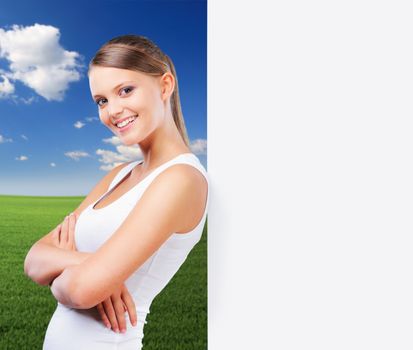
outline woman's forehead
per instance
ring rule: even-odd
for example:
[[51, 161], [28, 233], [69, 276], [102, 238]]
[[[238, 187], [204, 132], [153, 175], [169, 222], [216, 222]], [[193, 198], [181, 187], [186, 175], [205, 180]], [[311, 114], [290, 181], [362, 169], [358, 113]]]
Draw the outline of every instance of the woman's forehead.
[[138, 79], [142, 77], [143, 73], [131, 70], [109, 67], [93, 67], [89, 73], [89, 79], [91, 83], [103, 83], [109, 79], [111, 81], [129, 79]]
[[101, 94], [110, 91], [115, 87], [126, 82], [141, 82], [145, 79], [144, 74], [139, 72], [125, 69], [114, 68], [110, 67], [94, 67], [90, 70], [89, 77], [89, 83], [92, 94]]

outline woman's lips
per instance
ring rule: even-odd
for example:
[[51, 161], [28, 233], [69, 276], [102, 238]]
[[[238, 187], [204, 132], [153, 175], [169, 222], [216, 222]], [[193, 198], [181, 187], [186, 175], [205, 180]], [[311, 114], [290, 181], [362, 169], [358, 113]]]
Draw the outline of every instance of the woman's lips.
[[138, 115], [133, 121], [128, 123], [128, 124], [121, 128], [119, 128], [117, 127], [118, 130], [122, 133], [123, 133], [129, 129], [135, 122], [138, 118]]

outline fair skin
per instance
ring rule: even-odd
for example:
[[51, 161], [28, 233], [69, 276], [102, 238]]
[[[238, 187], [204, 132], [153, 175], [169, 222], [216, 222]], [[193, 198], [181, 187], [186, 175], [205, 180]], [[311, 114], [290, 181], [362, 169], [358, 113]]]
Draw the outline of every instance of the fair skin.
[[[66, 221], [33, 245], [26, 258], [25, 265], [25, 273], [39, 284], [51, 284], [51, 290], [57, 301], [70, 307], [82, 309], [97, 307], [105, 323], [109, 323], [115, 328], [125, 329], [124, 314], [126, 309], [133, 324], [136, 319], [134, 304], [124, 284], [127, 278], [147, 260], [173, 233], [185, 233], [195, 228], [202, 216], [205, 207], [207, 191], [207, 183], [203, 176], [193, 167], [183, 164], [176, 164], [165, 170], [155, 178], [123, 223], [103, 245], [94, 253], [82, 253], [77, 251], [73, 243], [74, 228], [77, 218], [84, 209], [105, 193], [110, 183], [125, 164], [122, 164], [107, 174]], [[143, 163], [133, 169], [131, 175], [116, 187], [114, 191], [97, 203], [96, 209], [107, 206], [118, 198], [148, 175], [153, 169], [182, 153], [190, 153], [189, 149], [183, 141], [174, 123], [170, 106], [170, 100], [175, 82], [173, 75], [169, 73], [154, 77], [140, 72], [114, 68], [94, 66], [90, 71], [89, 80], [91, 93], [98, 105], [100, 120], [107, 127], [126, 145], [138, 144], [143, 154]], [[136, 114], [137, 119], [123, 132], [115, 125], [117, 121]]]

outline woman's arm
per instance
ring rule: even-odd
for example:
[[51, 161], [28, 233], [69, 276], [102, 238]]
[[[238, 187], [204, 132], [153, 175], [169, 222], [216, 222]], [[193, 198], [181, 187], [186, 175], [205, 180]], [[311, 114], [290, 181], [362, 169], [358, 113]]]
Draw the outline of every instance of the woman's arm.
[[76, 222], [76, 215], [71, 215], [47, 235], [33, 245], [25, 258], [24, 267], [25, 274], [35, 282], [41, 285], [48, 285], [69, 266], [79, 264], [92, 254], [78, 252], [75, 247], [74, 238], [74, 230]]
[[207, 183], [201, 172], [189, 165], [178, 164], [170, 167], [155, 178], [122, 224], [110, 238], [90, 257], [80, 264], [66, 268], [60, 276], [55, 279], [50, 289], [58, 301], [71, 307], [88, 309], [103, 301], [121, 286], [123, 282], [157, 250], [169, 237], [173, 232], [186, 232], [191, 230], [199, 221], [205, 209], [207, 190]]
[[[25, 262], [25, 274], [36, 283], [40, 285], [50, 285], [53, 280], [58, 276], [69, 266], [79, 264], [84, 261], [87, 257], [91, 255], [90, 253], [84, 253], [76, 251], [69, 251], [54, 247], [44, 243], [37, 243], [32, 247], [27, 256]], [[38, 255], [38, 259], [31, 260], [34, 255]]]
[[[125, 312], [129, 312], [129, 318], [133, 325], [136, 325], [136, 311], [134, 301], [125, 285], [122, 285], [122, 287], [112, 295], [97, 306], [98, 311], [101, 316], [102, 320], [108, 328], [112, 328], [116, 332], [126, 330]], [[51, 235], [53, 243], [52, 248], [56, 248], [67, 253], [78, 253], [75, 242], [75, 234], [76, 216], [72, 213], [64, 219], [63, 223], [59, 225], [53, 230]], [[44, 245], [46, 249], [43, 253], [38, 252], [39, 256], [44, 256], [44, 260], [43, 264], [48, 271], [42, 271], [42, 278], [46, 278], [46, 272], [57, 275], [50, 278], [51, 282], [63, 271], [65, 267], [63, 263], [69, 264], [69, 266], [80, 263], [84, 260], [83, 256], [86, 257], [92, 255], [87, 253], [81, 253], [78, 261], [76, 255], [67, 257], [67, 261], [59, 260], [59, 266], [50, 266], [48, 259], [52, 253], [48, 247], [47, 249], [48, 244], [42, 242], [37, 245]], [[38, 278], [31, 273], [33, 279]]]
[[[66, 267], [73, 265], [79, 264], [92, 254], [58, 248], [56, 244], [56, 233], [60, 226], [57, 227], [34, 244], [31, 248], [26, 256], [24, 263], [24, 273], [35, 282], [41, 285], [49, 285], [54, 278], [61, 274]], [[78, 217], [83, 210], [103, 195], [107, 190], [110, 184], [119, 171], [129, 163], [125, 163], [116, 167], [103, 177], [101, 181], [96, 185], [73, 213]]]

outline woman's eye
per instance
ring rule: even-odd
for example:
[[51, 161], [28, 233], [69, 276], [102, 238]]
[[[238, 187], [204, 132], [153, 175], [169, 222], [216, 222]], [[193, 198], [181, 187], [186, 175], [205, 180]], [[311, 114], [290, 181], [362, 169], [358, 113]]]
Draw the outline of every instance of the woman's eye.
[[105, 99], [98, 99], [96, 102], [96, 103], [99, 107], [103, 105], [99, 103]]
[[133, 89], [132, 87], [126, 87], [122, 89], [121, 88], [121, 92], [125, 91], [127, 93], [131, 92]]
[[[123, 91], [124, 92], [126, 93], [124, 94], [127, 94], [131, 92], [135, 88], [131, 87], [126, 87], [122, 89], [121, 90], [121, 95]], [[103, 98], [100, 99], [96, 100], [95, 104], [96, 103], [99, 107], [103, 107], [102, 106], [101, 102], [107, 100]]]

